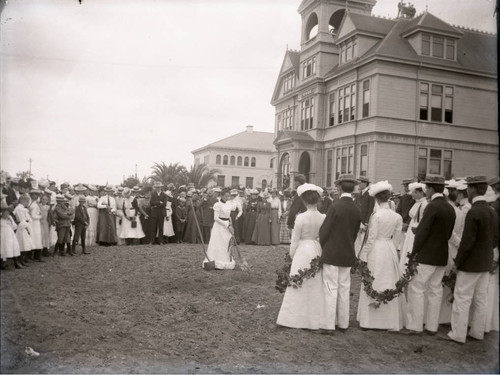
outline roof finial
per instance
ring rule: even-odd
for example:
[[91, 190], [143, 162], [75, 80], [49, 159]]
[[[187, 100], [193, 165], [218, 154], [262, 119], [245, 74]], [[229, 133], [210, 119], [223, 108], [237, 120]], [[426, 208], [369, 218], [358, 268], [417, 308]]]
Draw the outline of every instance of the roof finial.
[[426, 12], [428, 12], [428, 2], [426, 2]]

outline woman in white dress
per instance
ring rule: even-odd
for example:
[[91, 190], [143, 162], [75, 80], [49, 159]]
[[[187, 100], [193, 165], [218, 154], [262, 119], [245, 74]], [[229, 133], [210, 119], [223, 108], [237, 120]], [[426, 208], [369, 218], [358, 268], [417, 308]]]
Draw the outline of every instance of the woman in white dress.
[[40, 262], [43, 262], [42, 255], [43, 242], [42, 239], [42, 230], [41, 225], [42, 213], [39, 205], [41, 192], [36, 189], [30, 191], [31, 202], [29, 206], [29, 210], [30, 216], [32, 220], [31, 225], [31, 235], [34, 247], [33, 249], [34, 253], [34, 259]]
[[[20, 251], [19, 244], [14, 231], [17, 227], [13, 219], [10, 214], [10, 209], [6, 202], [2, 198], [1, 205], [1, 217], [0, 221], [1, 225], [0, 240], [0, 253], [2, 261], [2, 268], [3, 270], [4, 263], [7, 259], [12, 258], [16, 269], [22, 268], [21, 262], [19, 262]], [[2, 197], [4, 196], [2, 193]]]
[[164, 193], [167, 195], [166, 210], [166, 214], [164, 219], [163, 234], [165, 237], [170, 238], [176, 235], [175, 234], [173, 227], [173, 220], [172, 216], [173, 212], [172, 206], [173, 196], [171, 191], [169, 190], [168, 190]]
[[19, 198], [19, 202], [13, 212], [18, 222], [17, 227], [16, 235], [20, 249], [21, 255], [20, 260], [22, 265], [28, 262], [28, 256], [34, 248], [34, 244], [31, 237], [31, 218], [29, 214], [28, 206], [31, 199], [26, 195], [21, 195]]
[[[382, 292], [387, 289], [394, 289], [396, 282], [401, 278], [398, 266], [398, 258], [396, 247], [399, 242], [403, 225], [402, 217], [391, 209], [388, 203], [393, 187], [386, 181], [381, 181], [370, 186], [369, 194], [375, 198], [380, 206], [371, 218], [369, 224], [367, 241], [360, 251], [359, 259], [367, 263], [368, 268], [374, 278], [372, 286], [375, 291]], [[403, 328], [403, 318], [401, 302], [401, 295], [386, 304], [382, 304], [378, 307], [372, 306], [373, 299], [367, 295], [362, 284], [360, 294], [357, 316], [361, 328], [376, 329], [383, 329], [397, 331]]]
[[122, 219], [122, 223], [120, 227], [120, 237], [124, 240], [126, 245], [134, 245], [134, 241], [139, 242], [137, 241], [145, 236], [142, 227], [139, 215], [139, 211], [137, 198], [134, 196], [132, 196], [132, 190], [127, 187], [125, 187], [122, 193], [122, 210], [123, 214]]
[[230, 224], [230, 216], [232, 206], [226, 203], [229, 198], [229, 192], [225, 190], [221, 194], [220, 201], [215, 203], [213, 207], [214, 213], [214, 224], [211, 231], [210, 241], [208, 245], [207, 253], [208, 259], [205, 258], [204, 263], [211, 261], [215, 261], [215, 269], [234, 269], [235, 265], [235, 260], [231, 258], [231, 255], [229, 249], [229, 244], [232, 234]]
[[415, 182], [408, 185], [413, 199], [415, 203], [409, 211], [409, 215], [411, 219], [405, 237], [404, 243], [401, 252], [399, 263], [400, 275], [404, 274], [406, 270], [406, 265], [409, 259], [408, 256], [412, 251], [415, 236], [415, 232], [422, 217], [425, 209], [428, 204], [425, 193], [425, 184]]
[[[322, 255], [322, 250], [318, 240], [320, 228], [326, 216], [317, 210], [317, 204], [323, 191], [320, 187], [307, 183], [297, 187], [298, 198], [303, 200], [307, 208], [306, 212], [299, 214], [296, 218], [291, 240], [290, 253], [292, 260], [290, 275], [296, 275], [300, 269], [309, 269], [311, 260]], [[325, 293], [323, 287], [322, 269], [314, 277], [304, 280], [300, 289], [289, 286], [286, 290], [277, 320], [278, 325], [294, 328], [317, 329], [326, 329], [326, 323], [324, 315]]]
[[98, 198], [97, 194], [99, 189], [92, 185], [88, 185], [88, 195], [86, 198], [87, 210], [89, 218], [89, 225], [86, 232], [86, 246], [96, 246], [97, 227], [98, 219], [99, 216], [97, 206]]

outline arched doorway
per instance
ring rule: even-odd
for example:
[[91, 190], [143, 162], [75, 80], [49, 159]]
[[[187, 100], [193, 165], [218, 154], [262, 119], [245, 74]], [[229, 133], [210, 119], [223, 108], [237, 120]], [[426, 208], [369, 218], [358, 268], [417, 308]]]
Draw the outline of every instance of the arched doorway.
[[290, 185], [290, 158], [288, 153], [284, 153], [286, 154], [283, 154], [281, 159], [279, 172], [278, 179], [278, 186], [281, 186], [283, 190], [284, 189], [288, 188]]
[[310, 157], [308, 152], [303, 152], [299, 160], [299, 173], [304, 175], [306, 179], [307, 182], [309, 182], [310, 166]]

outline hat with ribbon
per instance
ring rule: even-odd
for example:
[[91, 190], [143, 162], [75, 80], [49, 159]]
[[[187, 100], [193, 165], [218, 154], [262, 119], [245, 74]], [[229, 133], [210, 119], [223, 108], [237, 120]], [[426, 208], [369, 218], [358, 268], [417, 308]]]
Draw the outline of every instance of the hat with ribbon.
[[366, 177], [362, 176], [361, 176], [359, 180], [352, 174], [341, 174], [335, 182], [336, 186], [337, 185], [343, 182], [350, 182], [355, 184], [355, 185], [359, 184], [360, 181], [367, 183], [371, 182]]
[[368, 191], [369, 195], [373, 197], [379, 193], [384, 191], [388, 191], [392, 192], [392, 185], [386, 180], [382, 181], [380, 181], [376, 183], [371, 185]]
[[238, 191], [237, 189], [234, 189], [230, 190], [230, 195], [238, 195]]
[[402, 180], [402, 185], [406, 185], [411, 183], [415, 181], [415, 179], [413, 178], [407, 178]]
[[432, 175], [426, 175], [425, 179], [426, 180], [421, 182], [425, 184], [438, 185], [445, 185], [445, 181], [444, 177], [440, 176]]
[[300, 196], [307, 191], [315, 191], [320, 195], [322, 195], [323, 191], [324, 190], [320, 187], [314, 184], [309, 183], [305, 183], [297, 187], [297, 194]]
[[74, 188], [75, 192], [83, 192], [87, 190], [87, 188], [80, 183]]
[[488, 180], [486, 176], [480, 175], [476, 176], [471, 176], [466, 178], [466, 181], [467, 185], [484, 184], [488, 184]]
[[140, 190], [139, 186], [134, 186], [131, 191], [136, 193], [141, 192], [141, 188]]
[[82, 195], [79, 195], [78, 200], [80, 202], [86, 202], [86, 197]]
[[59, 194], [57, 194], [56, 197], [56, 201], [61, 202], [66, 200], [67, 199], [63, 196], [65, 195]]
[[167, 197], [173, 198], [172, 192], [169, 190], [168, 190], [164, 193], [168, 196]]
[[124, 197], [128, 197], [130, 196], [132, 192], [130, 188], [126, 187], [124, 188], [123, 189], [122, 194]]
[[420, 189], [425, 192], [426, 188], [426, 185], [422, 183], [417, 182], [413, 182], [409, 184], [408, 187], [410, 191], [415, 191], [416, 189]]
[[467, 190], [467, 185], [466, 181], [462, 180], [461, 180], [456, 183], [456, 190], [460, 191]]
[[154, 181], [153, 187], [156, 188], [161, 188], [165, 186], [161, 183], [162, 182], [157, 181], [155, 183]]
[[106, 185], [103, 190], [104, 190], [104, 191], [109, 193], [114, 191], [113, 187], [110, 185]]

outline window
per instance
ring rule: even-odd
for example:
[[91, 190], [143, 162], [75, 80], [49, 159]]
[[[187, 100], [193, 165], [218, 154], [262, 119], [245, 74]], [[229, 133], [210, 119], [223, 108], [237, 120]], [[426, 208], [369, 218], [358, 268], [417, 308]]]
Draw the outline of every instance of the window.
[[252, 167], [256, 167], [256, 159], [257, 158], [253, 157], [251, 159], [251, 164], [250, 166]]
[[265, 179], [263, 179], [261, 183], [262, 190], [263, 188], [264, 190], [267, 186], [267, 180]]
[[340, 64], [346, 63], [347, 62], [353, 59], [357, 56], [357, 41], [355, 40], [351, 40], [349, 41], [341, 44], [340, 47]]
[[338, 102], [338, 124], [345, 122], [350, 121], [355, 119], [356, 99], [356, 86], [357, 85], [353, 84], [339, 89], [338, 94], [339, 97]]
[[221, 164], [221, 155], [216, 155], [216, 164], [219, 165]]
[[439, 36], [427, 34], [422, 34], [421, 39], [421, 54], [427, 56], [452, 60], [455, 60], [456, 40]]
[[440, 175], [444, 176], [446, 179], [450, 179], [452, 176], [452, 158], [453, 152], [450, 150], [419, 148], [418, 159], [418, 177], [423, 180], [427, 174]]
[[353, 167], [354, 149], [353, 145], [348, 147], [342, 147], [336, 149], [336, 178], [338, 178], [340, 174], [351, 173], [353, 172]]
[[301, 117], [301, 130], [305, 130], [310, 129], [313, 127], [313, 120], [314, 102], [314, 98], [308, 98], [302, 102]]
[[292, 129], [293, 119], [293, 108], [290, 108], [283, 111], [283, 129]]
[[225, 185], [225, 176], [223, 175], [218, 175], [217, 178], [217, 186], [219, 186], [224, 187]]
[[361, 145], [360, 150], [360, 176], [367, 176], [368, 160], [368, 145]]
[[332, 185], [332, 179], [333, 159], [333, 150], [328, 150], [327, 153], [327, 162], [326, 181], [326, 187], [331, 187]]
[[228, 165], [228, 157], [229, 156], [225, 155], [223, 157], [223, 165]]
[[235, 164], [235, 156], [231, 156], [230, 159], [230, 165], [234, 166]]
[[232, 176], [231, 181], [231, 186], [234, 187], [238, 187], [239, 185], [239, 176]]
[[330, 100], [329, 109], [330, 113], [329, 122], [329, 127], [334, 126], [335, 122], [336, 104], [335, 97], [335, 93], [333, 93], [329, 95]]
[[304, 79], [316, 74], [316, 57], [314, 56], [310, 58], [303, 63], [303, 77]]
[[249, 166], [249, 159], [250, 158], [246, 157], [244, 159], [244, 166], [247, 167]]
[[453, 87], [446, 86], [426, 83], [420, 83], [420, 104], [419, 119], [426, 121], [440, 122], [453, 123], [453, 99], [454, 91]]
[[277, 127], [276, 127], [278, 131], [282, 130], [283, 125], [282, 121], [282, 117], [281, 112], [279, 115], [278, 113], [276, 117], [277, 123]]
[[367, 80], [363, 81], [363, 98], [362, 117], [364, 118], [369, 116], [370, 106], [370, 80]]
[[249, 188], [253, 188], [253, 177], [246, 177], [246, 187]]
[[204, 164], [207, 165], [209, 164], [209, 155], [205, 155], [207, 156], [204, 156]]
[[285, 94], [291, 91], [295, 85], [295, 75], [294, 71], [292, 71], [284, 76], [283, 79], [283, 94]]
[[237, 158], [237, 166], [242, 166], [242, 158], [243, 157], [239, 156]]
[[270, 168], [273, 168], [274, 166], [274, 158], [271, 158], [270, 161]]

